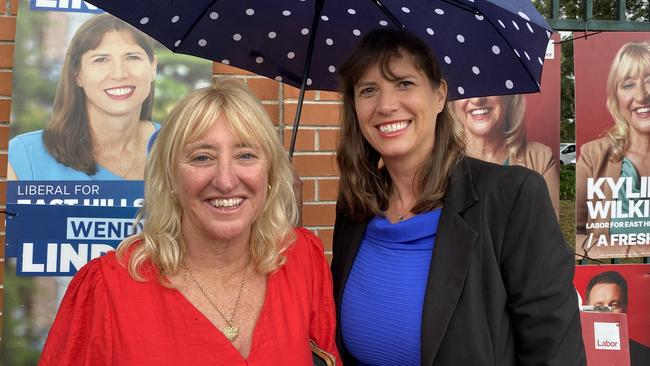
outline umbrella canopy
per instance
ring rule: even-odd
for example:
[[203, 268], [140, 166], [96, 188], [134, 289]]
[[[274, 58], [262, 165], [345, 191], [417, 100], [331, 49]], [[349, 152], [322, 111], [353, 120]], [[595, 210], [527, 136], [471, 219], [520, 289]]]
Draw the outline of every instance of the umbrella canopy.
[[283, 0], [88, 0], [93, 4], [126, 21], [153, 37], [174, 52], [193, 55], [241, 68], [301, 88], [301, 97], [306, 89], [337, 91], [336, 71], [365, 33], [379, 27], [396, 27], [410, 32], [428, 43], [439, 59], [444, 76], [449, 86], [449, 99], [491, 95], [538, 92], [544, 58], [550, 34], [548, 25], [529, 0]]

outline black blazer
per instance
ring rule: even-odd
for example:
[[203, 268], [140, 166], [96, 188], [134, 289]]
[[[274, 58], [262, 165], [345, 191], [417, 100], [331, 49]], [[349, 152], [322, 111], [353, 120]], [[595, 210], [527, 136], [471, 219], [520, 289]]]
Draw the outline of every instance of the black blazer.
[[[544, 180], [540, 175], [522, 167], [504, 167], [464, 157], [454, 168], [444, 202], [431, 261], [423, 308], [421, 346], [421, 364], [441, 366], [487, 365], [494, 366], [523, 365], [552, 365], [565, 366], [586, 365], [576, 292], [572, 283], [574, 271], [574, 255], [563, 239]], [[338, 315], [346, 281], [353, 264], [368, 222], [355, 222], [338, 211], [334, 230], [332, 267], [336, 305]], [[339, 325], [337, 336], [338, 346], [345, 365], [355, 365], [356, 361], [343, 345]]]

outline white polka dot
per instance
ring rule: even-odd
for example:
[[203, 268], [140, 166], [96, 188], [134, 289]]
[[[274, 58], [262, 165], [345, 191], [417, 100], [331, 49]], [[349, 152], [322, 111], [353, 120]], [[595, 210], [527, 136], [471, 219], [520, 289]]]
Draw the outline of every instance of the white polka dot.
[[472, 72], [477, 75], [480, 74], [480, 71], [478, 67], [477, 66], [473, 66], [472, 68]]
[[325, 42], [328, 46], [332, 46], [334, 43], [334, 42], [331, 38], [327, 38], [325, 41]]
[[218, 19], [219, 15], [217, 12], [211, 12], [209, 16], [212, 20], [214, 20]]
[[520, 11], [518, 13], [520, 17], [528, 21], [530, 21], [530, 18], [524, 13]]
[[246, 12], [246, 15], [250, 16], [254, 15], [255, 11], [253, 10], [255, 9], [250, 8], [246, 9], [245, 14]]
[[402, 12], [407, 13], [407, 14], [410, 13], [410, 9], [406, 7], [403, 7], [401, 8]]
[[272, 31], [268, 33], [268, 38], [273, 39], [275, 39], [277, 37], [277, 33], [273, 31]]
[[464, 36], [459, 34], [459, 35], [456, 36], [456, 37], [458, 41], [458, 42], [463, 43], [465, 42], [465, 40]]
[[301, 29], [301, 34], [304, 35], [308, 35], [309, 33], [309, 29], [305, 28]]
[[205, 47], [207, 45], [207, 41], [205, 39], [201, 39], [198, 41], [198, 45], [202, 47]]
[[433, 11], [437, 14], [440, 15], [444, 15], [444, 13], [445, 13], [443, 9], [437, 8]]
[[445, 63], [450, 64], [451, 64], [452, 61], [450, 57], [449, 56], [445, 56], [444, 59]]
[[493, 45], [492, 48], [492, 52], [496, 55], [500, 54], [500, 49], [497, 45]]
[[287, 58], [290, 59], [296, 58], [295, 57], [295, 53], [293, 52], [288, 52], [287, 54]]
[[520, 57], [520, 56], [519, 52], [515, 49], [513, 49], [517, 56]]
[[540, 65], [543, 65], [543, 60], [539, 57], [538, 56], [538, 61]]
[[426, 30], [429, 35], [434, 35], [434, 33], [433, 29], [429, 28], [426, 29]]
[[178, 22], [179, 18], [179, 16], [177, 15], [171, 18], [171, 22], [174, 23]]
[[475, 18], [480, 21], [484, 20], [484, 16], [481, 14], [475, 14]]
[[328, 67], [328, 71], [331, 73], [334, 73], [336, 70], [335, 66], [331, 65]]
[[181, 44], [181, 40], [177, 40], [174, 44], [175, 47], [177, 47]]
[[144, 25], [148, 23], [149, 22], [149, 18], [148, 17], [144, 17], [140, 19], [140, 24]]
[[528, 30], [532, 33], [534, 33], [534, 31], [531, 25], [529, 24], [531, 23], [526, 23]]
[[263, 63], [264, 61], [263, 57], [259, 56], [257, 58], [256, 56], [255, 62], [259, 64]]
[[277, 76], [276, 75], [275, 80], [281, 82], [282, 81], [282, 77], [281, 76]]
[[519, 30], [519, 28], [518, 24], [514, 21], [512, 21], [513, 26], [518, 30]]
[[505, 29], [506, 27], [504, 23], [499, 19], [498, 22], [501, 26], [501, 27]]
[[380, 20], [379, 23], [381, 26], [387, 26], [388, 24], [389, 23], [385, 20]]
[[221, 62], [222, 64], [229, 65], [230, 63], [231, 62], [227, 59], [223, 59]]
[[312, 85], [312, 79], [310, 78], [308, 78], [306, 84], [308, 85]]
[[527, 52], [525, 51], [524, 50], [524, 54], [528, 60], [532, 60], [531, 59]]
[[235, 33], [233, 36], [233, 40], [238, 41], [240, 41], [242, 38], [241, 34]]
[[512, 89], [514, 85], [512, 81], [510, 80], [506, 80], [505, 85], [507, 89]]
[[350, 7], [347, 11], [348, 13], [352, 15], [356, 14], [356, 10], [351, 8]]
[[326, 15], [322, 15], [321, 18], [321, 20], [326, 21], [330, 20], [328, 19], [330, 18]]
[[460, 95], [464, 95], [465, 91], [464, 92], [464, 88], [459, 86], [457, 89], [457, 90]]
[[355, 29], [352, 31], [353, 35], [357, 36], [357, 37], [361, 35], [361, 31], [357, 29]]
[[289, 16], [291, 15], [291, 11], [287, 10], [283, 10], [282, 14], [284, 15], [282, 16]]

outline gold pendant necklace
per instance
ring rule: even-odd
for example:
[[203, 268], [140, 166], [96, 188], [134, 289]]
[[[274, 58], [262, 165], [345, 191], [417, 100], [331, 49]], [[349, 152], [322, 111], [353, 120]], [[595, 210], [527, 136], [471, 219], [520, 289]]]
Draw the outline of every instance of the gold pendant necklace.
[[234, 342], [239, 334], [239, 327], [233, 326], [232, 322], [242, 294], [247, 272], [247, 265], [244, 270], [237, 297], [229, 319], [225, 317], [225, 316], [212, 299], [200, 284], [185, 261], [183, 261], [185, 272], [188, 274], [192, 281], [210, 304], [218, 313], [228, 325], [222, 330], [222, 332], [230, 342]]

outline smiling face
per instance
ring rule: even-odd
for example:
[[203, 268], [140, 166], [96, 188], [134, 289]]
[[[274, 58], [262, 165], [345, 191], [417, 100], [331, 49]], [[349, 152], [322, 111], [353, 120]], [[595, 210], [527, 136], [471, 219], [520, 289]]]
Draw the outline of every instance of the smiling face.
[[612, 308], [612, 312], [621, 313], [625, 313], [627, 310], [627, 305], [624, 303], [621, 289], [616, 283], [598, 283], [592, 287], [587, 300], [589, 305], [596, 306], [608, 306]]
[[498, 96], [491, 96], [487, 97], [480, 97], [457, 100], [452, 103], [456, 115], [464, 126], [467, 137], [471, 138], [488, 139], [502, 139], [505, 131], [505, 117], [507, 110], [507, 104], [505, 98]]
[[389, 67], [396, 80], [388, 80], [381, 72], [377, 64], [369, 67], [354, 86], [354, 99], [356, 114], [361, 132], [370, 145], [378, 151], [384, 161], [388, 163], [393, 159], [412, 158], [421, 163], [431, 153], [435, 139], [435, 129], [437, 116], [443, 109], [446, 96], [446, 83], [434, 88], [426, 75], [417, 69], [411, 56], [402, 52], [402, 57], [392, 57]]
[[641, 134], [646, 135], [650, 134], [650, 69], [649, 71], [625, 78], [618, 83], [616, 91], [619, 112], [628, 123], [631, 131]]
[[220, 113], [213, 125], [197, 139], [186, 144], [181, 153], [175, 169], [177, 195], [182, 211], [182, 236], [187, 240], [219, 241], [224, 242], [242, 241], [248, 243], [251, 227], [260, 215], [267, 197], [268, 171], [267, 160], [259, 146], [244, 142], [231, 132], [225, 113]]
[[116, 116], [133, 115], [138, 118], [144, 101], [150, 93], [152, 83], [155, 78], [157, 62], [155, 58], [151, 61], [144, 49], [136, 43], [127, 32], [111, 31], [104, 34], [101, 41], [97, 47], [82, 54], [77, 79], [77, 85], [83, 89], [85, 94], [88, 114], [91, 119], [102, 116]]

